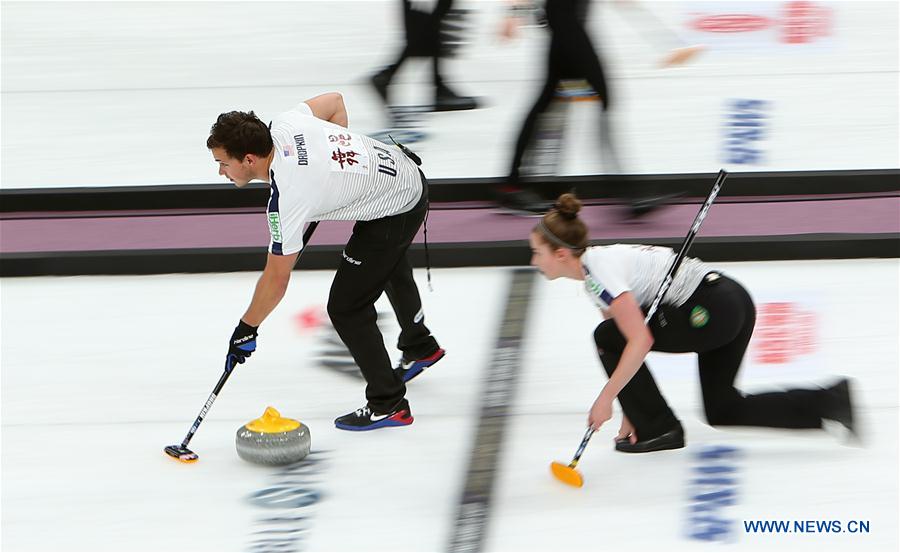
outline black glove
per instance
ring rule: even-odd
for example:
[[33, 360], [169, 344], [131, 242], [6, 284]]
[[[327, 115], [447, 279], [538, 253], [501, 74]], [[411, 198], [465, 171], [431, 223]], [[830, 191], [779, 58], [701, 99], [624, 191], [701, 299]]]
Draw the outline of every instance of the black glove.
[[256, 349], [257, 327], [251, 326], [240, 320], [233, 334], [229, 343], [229, 355], [234, 357], [238, 364], [242, 364]]

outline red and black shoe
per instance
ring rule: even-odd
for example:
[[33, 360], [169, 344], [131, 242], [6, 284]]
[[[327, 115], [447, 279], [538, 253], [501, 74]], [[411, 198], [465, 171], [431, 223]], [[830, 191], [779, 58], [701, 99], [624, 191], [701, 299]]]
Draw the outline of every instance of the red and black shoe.
[[352, 431], [366, 431], [386, 427], [407, 426], [411, 424], [414, 420], [407, 400], [403, 398], [391, 412], [384, 414], [377, 414], [367, 405], [348, 414], [335, 419], [335, 426], [340, 429]]
[[427, 368], [439, 361], [446, 353], [444, 349], [439, 348], [436, 352], [425, 358], [414, 360], [409, 360], [404, 357], [394, 370], [404, 383], [410, 381]]

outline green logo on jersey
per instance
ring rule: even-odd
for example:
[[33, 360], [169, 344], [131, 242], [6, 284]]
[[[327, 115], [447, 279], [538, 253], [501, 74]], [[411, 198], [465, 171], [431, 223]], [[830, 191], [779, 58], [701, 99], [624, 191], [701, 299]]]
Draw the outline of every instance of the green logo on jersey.
[[694, 307], [691, 311], [690, 316], [690, 321], [691, 325], [695, 328], [700, 328], [704, 326], [708, 323], [710, 316], [708, 311], [703, 307], [698, 305]]
[[273, 242], [282, 242], [282, 236], [280, 222], [280, 217], [278, 212], [270, 212], [268, 215], [268, 220], [269, 224], [270, 232]]
[[596, 300], [603, 302], [603, 294], [605, 289], [592, 279], [590, 275], [586, 275], [585, 282], [590, 292]]

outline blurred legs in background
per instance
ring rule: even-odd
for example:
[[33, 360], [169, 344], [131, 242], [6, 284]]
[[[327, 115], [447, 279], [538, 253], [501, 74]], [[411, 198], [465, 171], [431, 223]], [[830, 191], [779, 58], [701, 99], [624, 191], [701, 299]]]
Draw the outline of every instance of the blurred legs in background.
[[458, 25], [465, 12], [451, 9], [453, 0], [438, 0], [432, 12], [427, 12], [414, 8], [410, 0], [402, 0], [404, 16], [405, 45], [396, 61], [371, 77], [371, 83], [387, 107], [391, 105], [388, 92], [390, 84], [396, 72], [409, 57], [421, 57], [430, 58], [432, 62], [434, 93], [433, 111], [468, 110], [478, 108], [476, 98], [457, 94], [444, 81], [440, 66], [442, 58], [450, 57], [462, 42], [459, 36], [462, 26]]
[[556, 170], [564, 153], [563, 136], [567, 122], [568, 104], [582, 100], [599, 100], [602, 110], [598, 129], [599, 141], [598, 157], [601, 163], [603, 173], [617, 175], [623, 184], [627, 184], [629, 212], [632, 217], [646, 214], [677, 194], [658, 194], [635, 182], [627, 183], [613, 145], [609, 113], [610, 95], [603, 66], [585, 28], [590, 0], [546, 0], [546, 18], [551, 34], [545, 81], [536, 101], [525, 118], [517, 139], [506, 182], [495, 189], [495, 196], [501, 206], [520, 212], [541, 214], [553, 206], [537, 192], [523, 185], [522, 176], [549, 176], [558, 174]]

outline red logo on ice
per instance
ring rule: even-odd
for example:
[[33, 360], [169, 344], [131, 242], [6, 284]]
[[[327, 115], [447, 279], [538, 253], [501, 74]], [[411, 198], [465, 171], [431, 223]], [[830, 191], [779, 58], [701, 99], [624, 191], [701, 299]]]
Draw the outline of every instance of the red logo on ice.
[[771, 28], [776, 32], [778, 42], [785, 44], [802, 44], [814, 42], [818, 38], [833, 35], [833, 9], [823, 4], [806, 0], [795, 0], [781, 3], [773, 13], [768, 16], [756, 14], [740, 13], [702, 15], [691, 20], [688, 24], [696, 31], [721, 34], [747, 33], [765, 30]]
[[754, 336], [753, 361], [760, 364], [782, 364], [790, 362], [797, 356], [809, 354], [815, 351], [817, 343], [817, 319], [815, 313], [803, 309], [793, 302], [774, 302], [759, 305], [757, 311], [757, 320]]
[[781, 35], [780, 40], [788, 44], [799, 44], [812, 42], [818, 37], [826, 36], [832, 34], [832, 9], [807, 1], [792, 1], [785, 4], [783, 23], [781, 27]]
[[325, 319], [325, 311], [323, 307], [318, 305], [309, 307], [294, 315], [294, 322], [298, 331], [303, 332], [316, 329], [322, 325]]
[[721, 14], [701, 17], [693, 21], [693, 25], [696, 30], [707, 32], [720, 33], [733, 33], [758, 31], [766, 28], [774, 24], [771, 20], [763, 16], [748, 14]]

